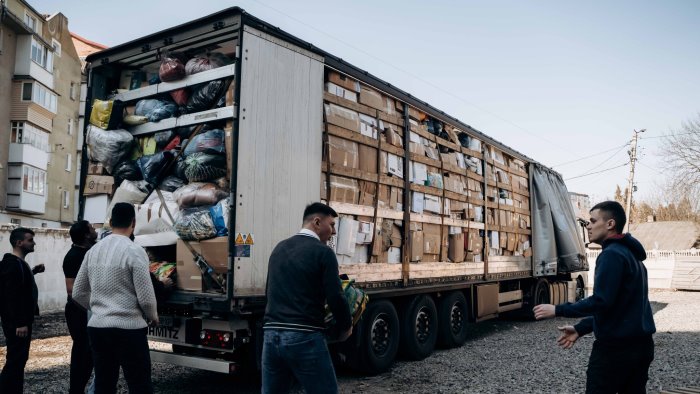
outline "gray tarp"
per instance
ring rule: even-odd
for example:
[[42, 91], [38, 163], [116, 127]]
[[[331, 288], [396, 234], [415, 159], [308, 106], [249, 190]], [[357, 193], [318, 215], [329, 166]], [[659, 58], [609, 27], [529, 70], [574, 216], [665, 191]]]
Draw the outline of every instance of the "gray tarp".
[[531, 166], [532, 178], [532, 204], [533, 208], [532, 225], [533, 259], [533, 269], [536, 276], [551, 275], [576, 271], [589, 268], [585, 256], [585, 248], [577, 230], [578, 225], [569, 196], [568, 191], [560, 174], [534, 162]]

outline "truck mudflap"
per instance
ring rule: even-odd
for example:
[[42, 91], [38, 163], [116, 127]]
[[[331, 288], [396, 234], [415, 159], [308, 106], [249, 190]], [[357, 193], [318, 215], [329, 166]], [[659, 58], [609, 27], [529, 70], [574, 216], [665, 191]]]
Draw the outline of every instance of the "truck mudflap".
[[222, 373], [229, 374], [236, 372], [238, 366], [235, 362], [223, 360], [178, 354], [152, 349], [150, 352], [151, 361], [172, 364], [181, 366], [206, 370]]

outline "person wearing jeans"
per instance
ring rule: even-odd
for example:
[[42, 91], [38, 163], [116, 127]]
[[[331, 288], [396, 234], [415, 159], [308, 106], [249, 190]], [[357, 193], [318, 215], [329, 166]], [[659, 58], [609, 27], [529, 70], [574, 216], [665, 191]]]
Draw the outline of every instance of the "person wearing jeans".
[[263, 327], [264, 331], [262, 366], [262, 393], [284, 393], [290, 391], [294, 377], [299, 381], [307, 393], [337, 393], [336, 377], [323, 333], [326, 301], [335, 318], [341, 341], [347, 339], [352, 334], [352, 325], [349, 307], [343, 295], [338, 275], [338, 265], [335, 253], [325, 244], [335, 232], [335, 219], [338, 215], [333, 209], [323, 203], [314, 203], [306, 207], [303, 217], [303, 228], [299, 233], [279, 243], [272, 252], [269, 261], [266, 291], [267, 301]]

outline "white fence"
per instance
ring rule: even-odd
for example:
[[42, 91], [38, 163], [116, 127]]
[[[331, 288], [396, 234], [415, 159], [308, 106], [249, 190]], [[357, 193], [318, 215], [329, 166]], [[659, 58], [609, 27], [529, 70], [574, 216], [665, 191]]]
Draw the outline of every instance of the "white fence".
[[[700, 250], [696, 249], [688, 250], [651, 250], [647, 251], [647, 258], [644, 262], [648, 272], [649, 288], [655, 289], [700, 290]], [[590, 266], [588, 284], [592, 289], [594, 278], [595, 262], [601, 251], [599, 250], [587, 250], [587, 255]]]

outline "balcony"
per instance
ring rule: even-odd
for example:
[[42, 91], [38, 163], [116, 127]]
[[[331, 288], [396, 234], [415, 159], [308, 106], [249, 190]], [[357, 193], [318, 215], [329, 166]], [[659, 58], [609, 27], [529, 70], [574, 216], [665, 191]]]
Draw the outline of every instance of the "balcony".
[[[43, 40], [38, 40], [36, 35], [17, 35], [17, 44], [14, 75], [17, 76], [27, 76], [39, 82], [48, 88], [54, 90], [54, 78], [52, 72], [42, 67], [31, 59], [32, 49], [32, 40], [43, 46]], [[45, 50], [52, 55], [53, 50], [45, 46]]]
[[7, 211], [17, 211], [32, 214], [43, 214], [46, 210], [46, 184], [39, 188], [41, 193], [35, 193], [24, 190], [23, 184], [24, 180], [24, 170], [26, 166], [18, 164], [8, 164], [8, 173], [6, 207]]
[[17, 143], [10, 143], [9, 152], [8, 164], [26, 164], [45, 171], [47, 169], [48, 161], [48, 153], [29, 144]]

